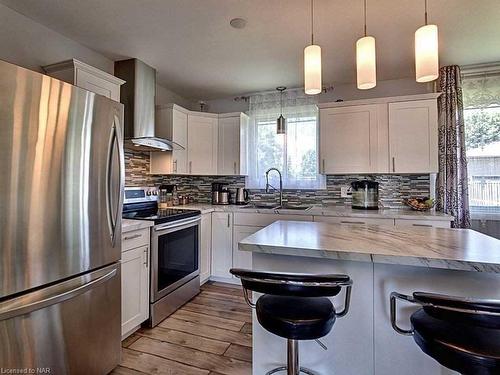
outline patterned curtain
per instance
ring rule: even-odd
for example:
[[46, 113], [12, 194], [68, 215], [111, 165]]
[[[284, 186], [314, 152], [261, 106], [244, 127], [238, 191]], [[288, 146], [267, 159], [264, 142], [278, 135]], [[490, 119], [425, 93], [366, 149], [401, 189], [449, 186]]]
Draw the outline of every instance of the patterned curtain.
[[460, 68], [456, 66], [447, 66], [440, 69], [439, 86], [442, 93], [438, 101], [439, 121], [439, 172], [437, 180], [437, 209], [453, 215], [455, 219], [454, 228], [470, 228], [470, 217], [468, 195], [467, 165], [465, 143], [465, 132]]

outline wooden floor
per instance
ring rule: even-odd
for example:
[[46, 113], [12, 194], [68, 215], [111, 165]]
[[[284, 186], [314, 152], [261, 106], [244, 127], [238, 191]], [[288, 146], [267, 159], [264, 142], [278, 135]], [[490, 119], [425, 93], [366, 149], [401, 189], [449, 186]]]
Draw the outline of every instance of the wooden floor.
[[252, 337], [251, 310], [243, 299], [241, 287], [226, 284], [209, 282], [203, 285], [201, 293], [153, 329], [142, 328], [122, 342], [122, 363], [111, 374], [116, 375], [149, 374], [185, 375], [221, 375], [251, 375], [252, 348]]

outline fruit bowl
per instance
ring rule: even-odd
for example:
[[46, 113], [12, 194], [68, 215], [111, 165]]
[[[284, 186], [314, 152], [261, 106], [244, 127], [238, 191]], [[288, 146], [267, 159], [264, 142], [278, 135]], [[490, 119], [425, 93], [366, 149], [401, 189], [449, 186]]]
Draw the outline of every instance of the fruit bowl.
[[426, 211], [431, 210], [435, 205], [435, 200], [427, 197], [423, 197], [425, 198], [414, 198], [404, 199], [403, 202], [408, 206], [414, 210], [419, 211]]

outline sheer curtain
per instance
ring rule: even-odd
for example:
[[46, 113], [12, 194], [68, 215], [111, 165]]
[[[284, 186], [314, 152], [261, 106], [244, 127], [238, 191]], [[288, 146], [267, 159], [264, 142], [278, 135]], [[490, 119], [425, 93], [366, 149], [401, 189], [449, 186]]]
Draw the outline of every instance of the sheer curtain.
[[[305, 95], [302, 90], [291, 90], [283, 92], [283, 116], [287, 119], [286, 134], [276, 134], [276, 121], [280, 113], [280, 93], [267, 93], [250, 96], [249, 111], [250, 120], [249, 133], [249, 146], [247, 187], [254, 189], [261, 189], [265, 187], [265, 171], [272, 167], [278, 168], [282, 172], [284, 188], [289, 189], [319, 189], [325, 187], [324, 177], [318, 174], [318, 119], [317, 98]], [[270, 183], [277, 188], [279, 183], [277, 174], [273, 172], [270, 176]]]
[[476, 108], [500, 107], [500, 64], [497, 72], [491, 73], [464, 75], [463, 84], [463, 100], [465, 109]]

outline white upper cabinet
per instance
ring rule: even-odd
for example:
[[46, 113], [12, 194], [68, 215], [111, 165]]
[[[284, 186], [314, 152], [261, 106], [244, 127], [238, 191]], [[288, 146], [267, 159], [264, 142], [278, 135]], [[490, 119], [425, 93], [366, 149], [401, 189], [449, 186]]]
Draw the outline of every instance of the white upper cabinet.
[[217, 173], [218, 126], [217, 115], [207, 114], [198, 114], [188, 113], [188, 174], [193, 175], [216, 175]]
[[432, 93], [412, 96], [380, 98], [347, 102], [320, 104], [320, 174], [380, 173], [433, 173], [438, 171], [437, 97], [440, 95]]
[[110, 74], [75, 59], [70, 60], [42, 67], [44, 72], [48, 75], [95, 93], [109, 98], [118, 102], [120, 101], [120, 86], [126, 82]]
[[393, 103], [389, 103], [389, 134], [390, 152], [391, 172], [396, 173], [434, 173], [438, 172], [438, 127], [437, 102], [434, 98], [430, 100], [421, 100]]
[[247, 173], [246, 168], [246, 159], [247, 155], [246, 144], [246, 138], [248, 123], [248, 116], [242, 113], [219, 114], [218, 127], [218, 144], [217, 167], [217, 174], [222, 175], [244, 175]]
[[384, 107], [377, 104], [370, 105], [359, 105], [322, 109], [320, 113], [320, 170], [322, 174], [369, 173], [387, 172], [387, 141], [384, 148], [384, 139], [387, 135], [387, 127], [384, 121]]
[[247, 164], [247, 150], [248, 116], [242, 113], [217, 114], [191, 111], [176, 105], [171, 104], [166, 106], [158, 106], [156, 114], [156, 135], [161, 138], [170, 139], [184, 148], [174, 148], [171, 152], [151, 152], [151, 174], [158, 174], [219, 175], [245, 175]]
[[188, 174], [187, 152], [188, 142], [188, 111], [183, 108], [176, 105], [168, 105], [166, 106], [157, 106], [155, 118], [155, 132], [157, 137], [171, 140], [184, 148], [179, 147], [170, 152], [151, 152], [151, 174]]

